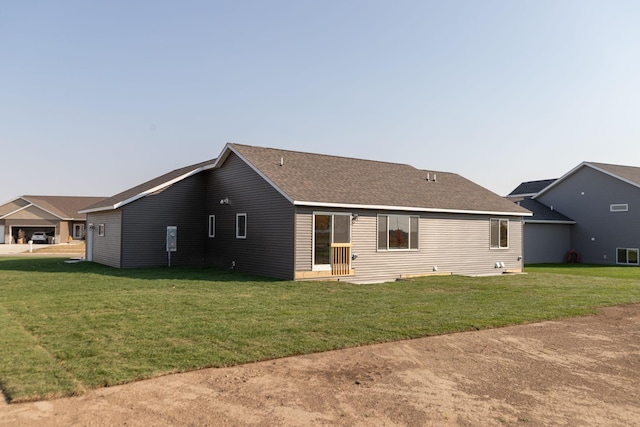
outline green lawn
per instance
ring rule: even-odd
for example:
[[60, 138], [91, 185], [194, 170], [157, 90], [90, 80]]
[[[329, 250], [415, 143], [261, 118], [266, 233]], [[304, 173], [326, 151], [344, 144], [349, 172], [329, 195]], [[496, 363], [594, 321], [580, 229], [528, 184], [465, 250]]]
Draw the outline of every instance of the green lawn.
[[174, 268], [119, 270], [90, 263], [65, 264], [61, 258], [0, 258], [0, 386], [9, 401], [20, 401], [76, 394], [90, 388], [119, 384], [169, 373], [208, 367], [215, 367], [373, 343], [593, 313], [595, 307], [640, 302], [640, 268], [552, 266], [527, 267], [529, 274], [492, 277], [435, 277], [372, 285], [355, 285], [338, 282], [293, 282], [272, 280], [218, 270]]

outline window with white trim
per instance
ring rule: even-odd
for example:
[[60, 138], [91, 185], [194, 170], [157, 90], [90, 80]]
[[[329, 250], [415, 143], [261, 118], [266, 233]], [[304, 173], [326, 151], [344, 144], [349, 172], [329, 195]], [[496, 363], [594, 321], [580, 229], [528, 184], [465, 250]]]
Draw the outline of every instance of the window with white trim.
[[378, 215], [378, 223], [377, 250], [417, 250], [419, 241], [419, 217], [406, 215]]
[[236, 238], [239, 239], [246, 239], [247, 235], [247, 214], [245, 213], [238, 213], [240, 214], [236, 214]]
[[98, 236], [105, 236], [105, 224], [99, 224], [98, 227]]
[[629, 204], [611, 204], [610, 207], [610, 212], [626, 212], [629, 210], [628, 205]]
[[83, 224], [74, 224], [73, 227], [73, 239], [83, 239], [85, 236], [85, 225]]
[[209, 215], [208, 220], [208, 237], [210, 238], [214, 238], [215, 236], [215, 215]]
[[490, 249], [499, 249], [508, 248], [508, 228], [509, 221], [506, 219], [495, 219], [491, 218], [490, 221]]
[[617, 248], [617, 261], [616, 259], [617, 264], [634, 265], [639, 265], [639, 250], [636, 248]]

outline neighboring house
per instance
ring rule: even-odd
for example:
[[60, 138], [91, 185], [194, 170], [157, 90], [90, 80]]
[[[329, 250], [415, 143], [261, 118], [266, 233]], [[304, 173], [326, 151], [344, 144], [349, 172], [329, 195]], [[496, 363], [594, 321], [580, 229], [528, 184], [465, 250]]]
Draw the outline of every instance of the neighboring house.
[[[640, 168], [636, 167], [590, 162], [583, 162], [560, 178], [541, 188], [532, 196], [530, 201], [523, 200], [519, 203], [534, 212], [533, 217], [525, 219], [525, 263], [548, 262], [566, 262], [569, 257], [573, 261], [579, 260], [584, 263], [617, 265], [639, 265], [640, 231]], [[555, 223], [556, 232], [550, 231], [551, 224], [543, 228], [541, 224], [530, 226], [530, 223], [542, 218], [531, 204], [539, 203], [539, 212], [550, 211], [556, 213], [550, 224]], [[546, 247], [548, 251], [546, 259], [541, 249]]]
[[[227, 143], [217, 159], [174, 171], [83, 210], [90, 227], [87, 242], [87, 259], [120, 268], [172, 265], [199, 265], [223, 267], [283, 279], [335, 278], [359, 282], [380, 281], [425, 274], [443, 273], [482, 275], [522, 270], [522, 218], [532, 214], [525, 209], [456, 174], [421, 170], [406, 165]], [[177, 226], [176, 252], [167, 252], [167, 227]]]
[[78, 210], [90, 204], [96, 203], [104, 199], [103, 197], [48, 196], [33, 196], [28, 195], [18, 197], [0, 205], [0, 244], [6, 244], [27, 243], [30, 239], [34, 232], [46, 232], [52, 243], [66, 243], [69, 239], [78, 240], [85, 239], [85, 214], [79, 214]]

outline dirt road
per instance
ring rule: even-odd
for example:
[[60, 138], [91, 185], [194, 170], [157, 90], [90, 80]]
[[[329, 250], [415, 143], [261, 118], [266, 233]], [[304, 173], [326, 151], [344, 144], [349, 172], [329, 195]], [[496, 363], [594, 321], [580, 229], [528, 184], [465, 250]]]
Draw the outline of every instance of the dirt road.
[[107, 425], [288, 426], [318, 425], [381, 426], [640, 426], [640, 304], [608, 308], [594, 316], [384, 344], [270, 361], [223, 369], [209, 369], [92, 391], [82, 396], [51, 401], [8, 405], [0, 403], [0, 425], [95, 426]]

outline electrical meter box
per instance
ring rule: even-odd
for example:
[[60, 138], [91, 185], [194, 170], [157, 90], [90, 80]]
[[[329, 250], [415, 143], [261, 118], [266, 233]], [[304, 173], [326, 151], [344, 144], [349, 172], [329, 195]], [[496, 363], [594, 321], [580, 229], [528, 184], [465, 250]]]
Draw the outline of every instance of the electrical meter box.
[[177, 251], [177, 226], [167, 226], [166, 237], [166, 251], [169, 252], [173, 252]]

